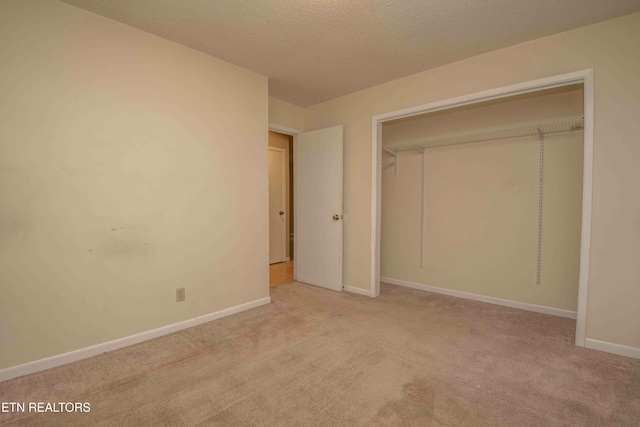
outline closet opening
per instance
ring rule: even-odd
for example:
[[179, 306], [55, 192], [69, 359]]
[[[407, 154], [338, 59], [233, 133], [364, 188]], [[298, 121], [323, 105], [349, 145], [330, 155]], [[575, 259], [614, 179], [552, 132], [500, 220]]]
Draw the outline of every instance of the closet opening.
[[576, 344], [584, 346], [584, 331], [588, 277], [588, 250], [590, 237], [593, 97], [589, 71], [482, 93], [374, 117], [375, 189], [373, 211], [375, 220], [372, 230], [372, 296], [378, 296], [381, 282], [576, 319]]

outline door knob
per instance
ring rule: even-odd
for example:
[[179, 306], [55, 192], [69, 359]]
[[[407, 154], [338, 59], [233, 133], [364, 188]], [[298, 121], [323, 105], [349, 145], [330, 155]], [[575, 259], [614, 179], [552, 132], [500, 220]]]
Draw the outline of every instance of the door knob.
[[338, 221], [340, 218], [340, 216], [338, 215], [334, 215], [333, 218], [334, 221]]
[[279, 215], [283, 215], [285, 213], [283, 211], [279, 211]]

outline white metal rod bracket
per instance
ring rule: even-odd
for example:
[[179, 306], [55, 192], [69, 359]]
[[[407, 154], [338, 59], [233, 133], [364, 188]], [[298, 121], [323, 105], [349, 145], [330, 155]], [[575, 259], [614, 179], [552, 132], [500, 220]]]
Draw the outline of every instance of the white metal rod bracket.
[[539, 183], [538, 206], [537, 242], [536, 280], [536, 285], [540, 285], [541, 281], [541, 262], [542, 246], [541, 248], [542, 240], [543, 204], [543, 188], [544, 166], [544, 133], [538, 128], [538, 133], [540, 138], [539, 143]]
[[420, 263], [419, 261], [420, 268], [424, 268], [424, 250], [425, 228], [425, 157], [426, 153], [424, 148], [420, 147], [416, 147], [421, 153], [421, 188], [420, 223]]
[[394, 174], [397, 175], [398, 165], [398, 156], [397, 152], [392, 150], [388, 148], [383, 147], [383, 149], [393, 156], [394, 156], [394, 160], [392, 164], [394, 167]]

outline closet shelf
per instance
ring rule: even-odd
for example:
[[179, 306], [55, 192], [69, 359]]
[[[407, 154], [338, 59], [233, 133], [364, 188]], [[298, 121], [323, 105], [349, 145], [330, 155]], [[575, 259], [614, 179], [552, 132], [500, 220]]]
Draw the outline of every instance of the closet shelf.
[[537, 122], [524, 123], [505, 127], [491, 128], [477, 131], [455, 134], [431, 138], [419, 141], [405, 142], [397, 143], [385, 146], [384, 149], [393, 155], [400, 151], [415, 149], [421, 151], [425, 149], [446, 146], [466, 144], [513, 138], [542, 135], [582, 130], [584, 126], [584, 118], [580, 116]]

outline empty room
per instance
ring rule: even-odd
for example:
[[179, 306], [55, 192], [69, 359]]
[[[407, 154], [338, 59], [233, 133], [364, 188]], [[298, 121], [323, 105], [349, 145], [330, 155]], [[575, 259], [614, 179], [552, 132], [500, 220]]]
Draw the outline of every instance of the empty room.
[[640, 426], [640, 172], [640, 0], [591, 1], [402, 1], [2, 0], [0, 12], [0, 425], [406, 426]]

